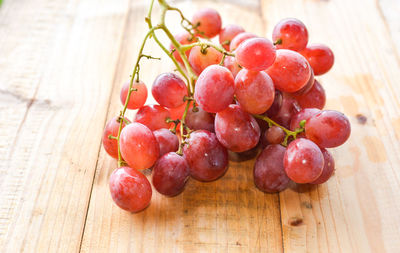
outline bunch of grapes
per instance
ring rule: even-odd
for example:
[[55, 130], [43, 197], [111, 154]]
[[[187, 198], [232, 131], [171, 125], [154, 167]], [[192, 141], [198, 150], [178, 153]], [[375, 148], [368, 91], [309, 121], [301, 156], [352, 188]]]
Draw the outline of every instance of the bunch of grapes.
[[[326, 98], [324, 87], [314, 78], [330, 70], [334, 61], [333, 53], [327, 46], [320, 44], [308, 45], [308, 33], [304, 23], [294, 18], [282, 19], [273, 29], [272, 40], [247, 32], [239, 25], [226, 25], [223, 29], [221, 18], [217, 11], [210, 9], [199, 10], [189, 22], [178, 9], [169, 6], [165, 1], [160, 1], [163, 12], [176, 10], [181, 14], [184, 31], [173, 36], [161, 20], [161, 24], [153, 28], [150, 17], [147, 21], [151, 29], [146, 39], [152, 36], [158, 40], [154, 31], [158, 29], [164, 31], [171, 40], [170, 51], [164, 47], [180, 73], [163, 73], [156, 77], [151, 88], [152, 95], [158, 104], [144, 105], [148, 95], [147, 87], [138, 77], [138, 65], [141, 57], [151, 58], [141, 52], [131, 80], [122, 87], [120, 97], [124, 108], [119, 115], [108, 122], [104, 130], [103, 145], [109, 155], [119, 160], [119, 167], [112, 173], [109, 181], [112, 198], [119, 207], [132, 212], [141, 211], [149, 205], [152, 194], [151, 182], [140, 171], [152, 168], [152, 186], [161, 194], [171, 197], [181, 193], [190, 177], [196, 180], [208, 182], [222, 177], [227, 172], [229, 159], [245, 160], [257, 156], [254, 167], [254, 183], [262, 192], [273, 193], [285, 190], [291, 182], [302, 184], [322, 184], [330, 178], [334, 171], [334, 159], [327, 149], [342, 145], [349, 137], [351, 131], [348, 117], [337, 111], [323, 110]], [[135, 118], [131, 120], [124, 117], [126, 109], [137, 110]], [[219, 43], [213, 44], [211, 38], [219, 37]]]

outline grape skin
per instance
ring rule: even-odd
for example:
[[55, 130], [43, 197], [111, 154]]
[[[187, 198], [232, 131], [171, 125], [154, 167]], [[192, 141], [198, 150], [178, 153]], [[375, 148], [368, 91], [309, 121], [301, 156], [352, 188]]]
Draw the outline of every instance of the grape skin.
[[324, 157], [324, 167], [322, 173], [315, 181], [311, 182], [311, 184], [320, 184], [324, 183], [329, 180], [329, 178], [333, 175], [335, 167], [335, 164], [333, 156], [331, 155], [329, 151], [323, 148], [321, 148], [321, 151]]
[[170, 108], [175, 108], [181, 106], [184, 102], [184, 97], [187, 96], [187, 88], [184, 81], [177, 75], [173, 73], [163, 73], [158, 76], [155, 80], [152, 86], [152, 94], [155, 100], [162, 106]]
[[181, 156], [173, 152], [169, 152], [162, 156], [156, 163], [153, 169], [152, 177], [152, 181], [153, 185], [158, 192], [164, 195], [171, 197], [175, 196], [179, 194], [183, 191], [190, 174], [190, 169], [188, 164], [185, 159]]
[[168, 110], [167, 110], [163, 107], [159, 105], [146, 105], [142, 107], [138, 110], [134, 121], [142, 124], [146, 126], [151, 130], [154, 131], [161, 128], [169, 128], [170, 124], [165, 121], [169, 118], [170, 118], [170, 114]]
[[236, 59], [239, 65], [247, 69], [254, 71], [260, 71], [265, 70], [273, 64], [275, 60], [276, 56], [275, 48], [270, 40], [263, 38], [252, 38], [244, 41], [239, 45], [236, 51]]
[[307, 108], [303, 109], [294, 115], [293, 116], [291, 120], [290, 126], [290, 130], [294, 131], [299, 128], [300, 128], [300, 122], [303, 120], [307, 121], [308, 119], [317, 114], [321, 111], [320, 110], [316, 108]]
[[229, 51], [230, 49], [230, 44], [233, 38], [237, 35], [246, 31], [240, 26], [233, 24], [231, 24], [224, 27], [219, 34], [219, 43], [223, 46], [225, 50]]
[[178, 137], [169, 130], [167, 129], [163, 128], [161, 129], [155, 130], [153, 133], [159, 145], [160, 149], [160, 157], [167, 153], [177, 151], [179, 147], [179, 142]]
[[258, 144], [260, 137], [260, 129], [256, 121], [252, 116], [245, 112], [237, 105], [231, 104], [228, 108], [223, 111], [217, 113], [215, 119], [215, 129], [216, 135], [220, 143], [227, 148], [232, 151], [237, 152], [243, 152], [248, 150], [254, 147]]
[[274, 193], [282, 191], [286, 189], [291, 181], [284, 171], [283, 161], [286, 149], [282, 146], [277, 144], [273, 144], [266, 147], [257, 158], [254, 166], [254, 170], [253, 174], [254, 178], [254, 182], [258, 189], [264, 192], [269, 193]]
[[310, 183], [316, 180], [322, 173], [324, 165], [324, 158], [322, 153], [318, 146], [310, 140], [303, 138], [298, 138], [290, 143], [288, 146], [284, 156], [284, 165], [285, 171], [288, 177], [292, 180], [297, 183]]
[[239, 45], [244, 41], [248, 39], [254, 38], [258, 37], [252, 33], [244, 32], [235, 36], [232, 40], [230, 46], [230, 51], [232, 51], [236, 50]]
[[317, 108], [321, 110], [324, 108], [326, 101], [326, 96], [325, 91], [321, 84], [316, 80], [315, 80], [313, 85], [309, 91], [303, 94], [298, 94], [300, 95], [294, 94], [293, 96], [301, 107], [304, 108]]
[[258, 72], [250, 71], [246, 69], [242, 69], [238, 74], [235, 79], [235, 94], [238, 102], [243, 110], [249, 113], [254, 114], [261, 114], [268, 110], [273, 103], [275, 92], [274, 85], [271, 78], [264, 72]]
[[[141, 81], [138, 82], [134, 81], [132, 85], [132, 89], [136, 89], [136, 91], [132, 91], [130, 97], [127, 107], [127, 108], [132, 110], [137, 109], [143, 106], [145, 103], [147, 99], [148, 94], [146, 85]], [[126, 105], [125, 104], [129, 90], [130, 82], [126, 82], [123, 86], [120, 93], [120, 98], [122, 105]]]
[[[119, 117], [115, 117], [108, 121], [107, 123], [104, 130], [102, 139], [102, 143], [105, 150], [110, 156], [116, 159], [118, 159], [118, 144], [116, 139], [110, 139], [109, 136], [117, 137], [118, 135], [119, 127], [120, 123], [118, 121]], [[122, 127], [123, 129], [126, 125], [126, 124], [123, 120]], [[130, 121], [126, 118], [124, 119], [130, 123]]]
[[201, 108], [206, 111], [212, 113], [216, 113], [223, 110], [229, 106], [233, 99], [234, 95], [234, 81], [232, 73], [226, 68], [218, 65], [211, 65], [204, 70], [200, 75], [196, 83], [194, 96], [196, 101]]
[[212, 114], [205, 111], [199, 107], [197, 107], [197, 111], [189, 110], [187, 114], [186, 121], [186, 125], [192, 130], [206, 130], [212, 132], [214, 132], [214, 117]]
[[221, 18], [219, 14], [216, 10], [208, 8], [198, 10], [193, 16], [192, 19], [192, 24], [197, 25], [197, 30], [200, 32], [196, 35], [200, 37], [212, 38], [219, 34], [221, 30], [222, 23]]
[[204, 130], [198, 130], [191, 133], [189, 138], [186, 139], [187, 143], [183, 149], [184, 157], [188, 163], [190, 168], [190, 173], [193, 178], [200, 181], [212, 181], [217, 179], [221, 177], [225, 173], [228, 168], [228, 154], [226, 148], [221, 145], [214, 134], [208, 131]]
[[279, 144], [283, 142], [285, 137], [285, 133], [280, 127], [276, 126], [271, 126], [271, 127], [267, 129], [263, 135], [263, 141], [264, 143], [273, 144]]
[[304, 49], [307, 45], [308, 41], [308, 32], [304, 24], [300, 20], [293, 18], [288, 18], [280, 21], [274, 28], [272, 35], [273, 41], [276, 42], [280, 39], [281, 43], [276, 44], [277, 49], [288, 49], [296, 51], [300, 51]]
[[224, 62], [224, 66], [230, 70], [234, 78], [236, 77], [238, 73], [242, 68], [236, 61], [235, 57], [231, 56], [226, 56]]
[[314, 44], [307, 46], [301, 53], [307, 60], [311, 66], [314, 71], [314, 74], [318, 76], [324, 74], [329, 71], [332, 67], [334, 63], [334, 55], [331, 49], [325, 45], [321, 44]]
[[339, 146], [343, 144], [349, 137], [351, 132], [351, 128], [350, 123], [348, 119], [343, 113], [337, 111], [329, 110], [325, 110], [327, 111], [322, 111], [315, 115], [310, 118], [306, 123], [305, 127], [306, 137], [314, 142], [319, 146], [325, 148], [331, 148]]
[[128, 125], [122, 129], [120, 137], [120, 148], [121, 154], [124, 159], [129, 165], [131, 167], [138, 170], [146, 169], [151, 167], [155, 163], [159, 156], [160, 150], [159, 145], [154, 135], [151, 130], [144, 125], [139, 123], [134, 122]]
[[223, 57], [222, 53], [211, 47], [206, 49], [202, 52], [202, 50], [200, 46], [196, 46], [192, 48], [192, 49], [189, 56], [189, 62], [192, 68], [197, 75], [200, 75], [205, 68], [211, 65], [218, 64], [222, 61], [222, 57]]
[[149, 181], [143, 174], [136, 170], [129, 167], [121, 167], [114, 170], [111, 175], [109, 181], [109, 186], [112, 198], [115, 203], [121, 208], [128, 211], [133, 212], [138, 212], [146, 208], [150, 203], [152, 195], [152, 189]]
[[287, 93], [282, 93], [282, 104], [278, 112], [278, 113], [271, 117], [274, 121], [283, 126], [286, 128], [290, 128], [290, 122], [293, 115], [297, 113], [301, 110], [301, 108], [298, 103], [292, 96]]

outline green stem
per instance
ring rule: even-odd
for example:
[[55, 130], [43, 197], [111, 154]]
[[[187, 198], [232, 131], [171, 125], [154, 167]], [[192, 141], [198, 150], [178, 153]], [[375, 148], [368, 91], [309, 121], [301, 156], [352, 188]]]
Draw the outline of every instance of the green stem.
[[196, 46], [205, 47], [211, 47], [224, 54], [225, 55], [231, 56], [235, 56], [235, 54], [227, 51], [223, 48], [210, 42], [204, 41], [200, 41], [202, 42], [197, 42], [189, 44], [183, 45], [181, 47], [182, 50], [185, 51], [186, 51]]

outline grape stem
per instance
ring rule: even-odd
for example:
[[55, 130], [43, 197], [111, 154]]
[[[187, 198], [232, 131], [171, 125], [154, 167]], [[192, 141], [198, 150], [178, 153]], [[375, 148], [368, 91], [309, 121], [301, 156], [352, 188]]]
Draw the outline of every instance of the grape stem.
[[289, 139], [291, 137], [294, 139], [296, 139], [298, 134], [304, 132], [304, 127], [304, 122], [302, 122], [300, 124], [300, 128], [298, 128], [294, 131], [292, 131], [280, 125], [268, 117], [266, 116], [261, 115], [253, 114], [253, 117], [266, 121], [269, 125], [270, 126], [274, 125], [282, 129], [285, 133], [285, 137], [282, 143], [280, 144], [286, 147]]

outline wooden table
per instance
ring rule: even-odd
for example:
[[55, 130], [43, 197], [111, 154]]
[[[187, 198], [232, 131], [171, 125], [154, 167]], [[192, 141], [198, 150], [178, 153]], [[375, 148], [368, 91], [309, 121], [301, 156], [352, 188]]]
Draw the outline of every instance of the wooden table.
[[[383, 252], [400, 252], [400, 246], [400, 81], [400, 2], [395, 0], [330, 0], [176, 1], [175, 5], [183, 9], [189, 17], [200, 5], [219, 9], [225, 23], [239, 23], [249, 31], [269, 37], [274, 24], [282, 18], [290, 16], [302, 19], [309, 29], [311, 42], [327, 43], [335, 51], [336, 61], [333, 70], [320, 78], [328, 94], [327, 108], [343, 111], [350, 117], [353, 131], [350, 140], [343, 146], [333, 150], [337, 166], [336, 175], [326, 184], [313, 188], [301, 187], [276, 194], [264, 194], [254, 188], [252, 176], [253, 161], [230, 164], [230, 170], [222, 179], [211, 183], [200, 183], [191, 179], [184, 193], [174, 198], [167, 198], [155, 193], [150, 207], [140, 214], [130, 214], [116, 207], [109, 196], [108, 178], [117, 163], [106, 155], [101, 146], [101, 136], [105, 122], [120, 111], [119, 92], [122, 82], [129, 78], [140, 43], [146, 31], [144, 19], [148, 3], [144, 0], [53, 0], [5, 0], [0, 10], [0, 252], [77, 252]], [[141, 77], [149, 86], [157, 74], [174, 69], [153, 41], [146, 50], [155, 56], [163, 56], [162, 62], [148, 61], [143, 64]], [[178, 16], [168, 16], [169, 20], [177, 22]], [[365, 125], [358, 115], [366, 115]]]

